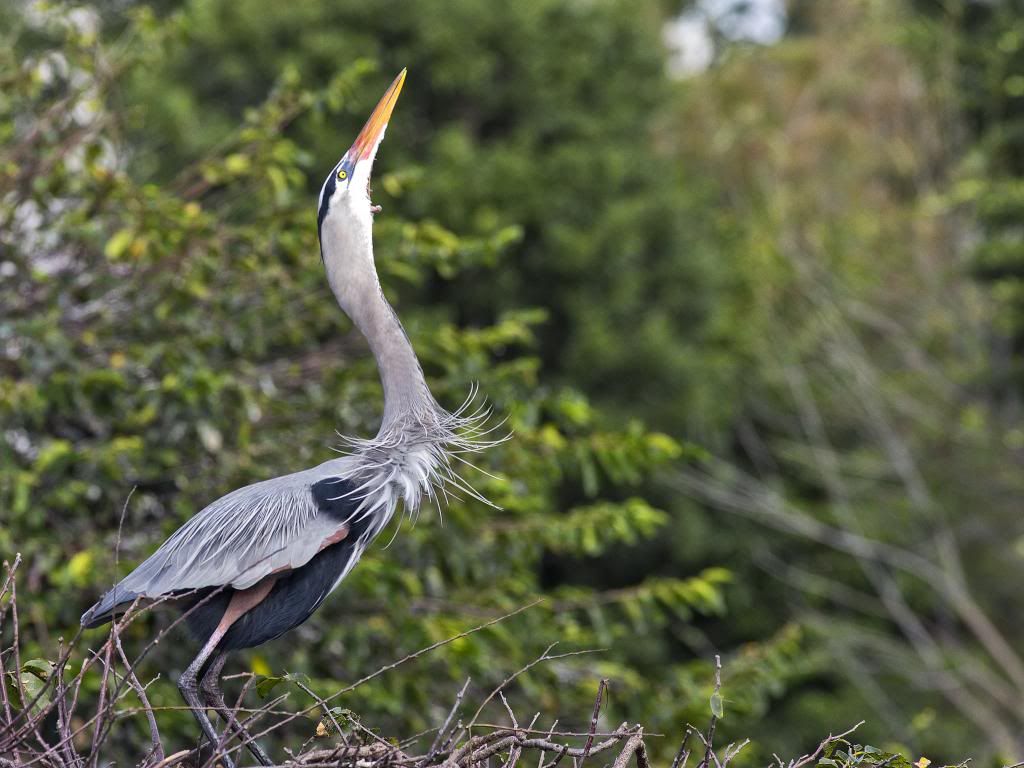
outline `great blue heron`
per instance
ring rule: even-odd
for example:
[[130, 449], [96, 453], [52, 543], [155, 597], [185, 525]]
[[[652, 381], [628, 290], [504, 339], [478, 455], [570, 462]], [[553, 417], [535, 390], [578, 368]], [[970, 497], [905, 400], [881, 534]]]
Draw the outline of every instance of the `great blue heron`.
[[101, 626], [136, 603], [171, 597], [189, 609], [187, 624], [203, 647], [178, 680], [179, 690], [213, 746], [219, 739], [203, 705], [215, 709], [262, 763], [269, 764], [268, 756], [229, 715], [220, 688], [219, 676], [228, 652], [268, 642], [304, 622], [354, 566], [365, 549], [389, 522], [400, 498], [409, 514], [448, 483], [475, 493], [454, 475], [451, 458], [490, 444], [482, 437], [485, 412], [467, 413], [468, 402], [453, 413], [442, 408], [432, 396], [412, 346], [396, 314], [382, 293], [375, 267], [372, 244], [373, 207], [368, 193], [372, 165], [406, 76], [404, 69], [389, 87], [355, 141], [326, 178], [319, 195], [317, 221], [321, 254], [331, 289], [343, 309], [367, 339], [378, 366], [385, 398], [381, 427], [373, 439], [349, 439], [350, 453], [306, 470], [246, 486], [215, 501], [186, 522], [150, 556], [81, 617], [84, 627]]

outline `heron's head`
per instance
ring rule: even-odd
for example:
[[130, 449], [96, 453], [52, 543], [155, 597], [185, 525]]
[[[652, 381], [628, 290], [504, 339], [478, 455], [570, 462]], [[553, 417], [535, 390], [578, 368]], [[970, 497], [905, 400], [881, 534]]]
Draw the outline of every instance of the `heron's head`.
[[331, 171], [324, 182], [318, 199], [318, 229], [322, 244], [325, 221], [338, 219], [338, 224], [370, 223], [371, 218], [371, 205], [369, 195], [369, 185], [372, 166], [406, 76], [404, 68], [394, 80], [375, 108], [353, 144]]

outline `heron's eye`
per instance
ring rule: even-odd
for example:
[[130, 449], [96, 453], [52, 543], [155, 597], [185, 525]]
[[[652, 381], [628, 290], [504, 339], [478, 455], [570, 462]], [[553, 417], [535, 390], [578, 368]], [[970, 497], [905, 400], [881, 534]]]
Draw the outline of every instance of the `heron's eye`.
[[339, 169], [337, 175], [338, 179], [342, 181], [346, 179], [348, 175], [346, 170], [342, 169]]

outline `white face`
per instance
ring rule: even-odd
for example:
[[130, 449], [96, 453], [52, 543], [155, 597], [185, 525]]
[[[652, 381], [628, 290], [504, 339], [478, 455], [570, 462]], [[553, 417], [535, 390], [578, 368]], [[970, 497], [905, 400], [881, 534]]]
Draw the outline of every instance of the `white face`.
[[358, 215], [372, 210], [369, 195], [370, 177], [376, 154], [386, 130], [386, 125], [380, 131], [371, 145], [362, 151], [360, 160], [355, 157], [361, 153], [354, 147], [349, 150], [324, 181], [318, 199], [318, 231], [322, 231], [323, 223], [327, 217], [337, 213], [346, 208], [353, 211]]

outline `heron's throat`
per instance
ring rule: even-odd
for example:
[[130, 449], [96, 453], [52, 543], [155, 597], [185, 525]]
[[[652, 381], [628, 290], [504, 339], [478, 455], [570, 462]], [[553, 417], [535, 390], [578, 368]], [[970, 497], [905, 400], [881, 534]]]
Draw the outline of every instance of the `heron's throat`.
[[342, 228], [329, 217], [321, 231], [321, 246], [329, 283], [341, 307], [366, 338], [377, 363], [384, 394], [384, 411], [381, 428], [382, 433], [399, 421], [436, 407], [415, 352], [395, 312], [382, 293], [373, 258], [369, 212], [367, 208], [366, 221], [349, 219]]
[[370, 307], [360, 319], [353, 316], [353, 320], [366, 337], [377, 364], [384, 394], [384, 413], [382, 418], [381, 433], [397, 422], [433, 408], [435, 404], [416, 354], [394, 310], [380, 291], [378, 285], [376, 293], [377, 300], [370, 302]]

